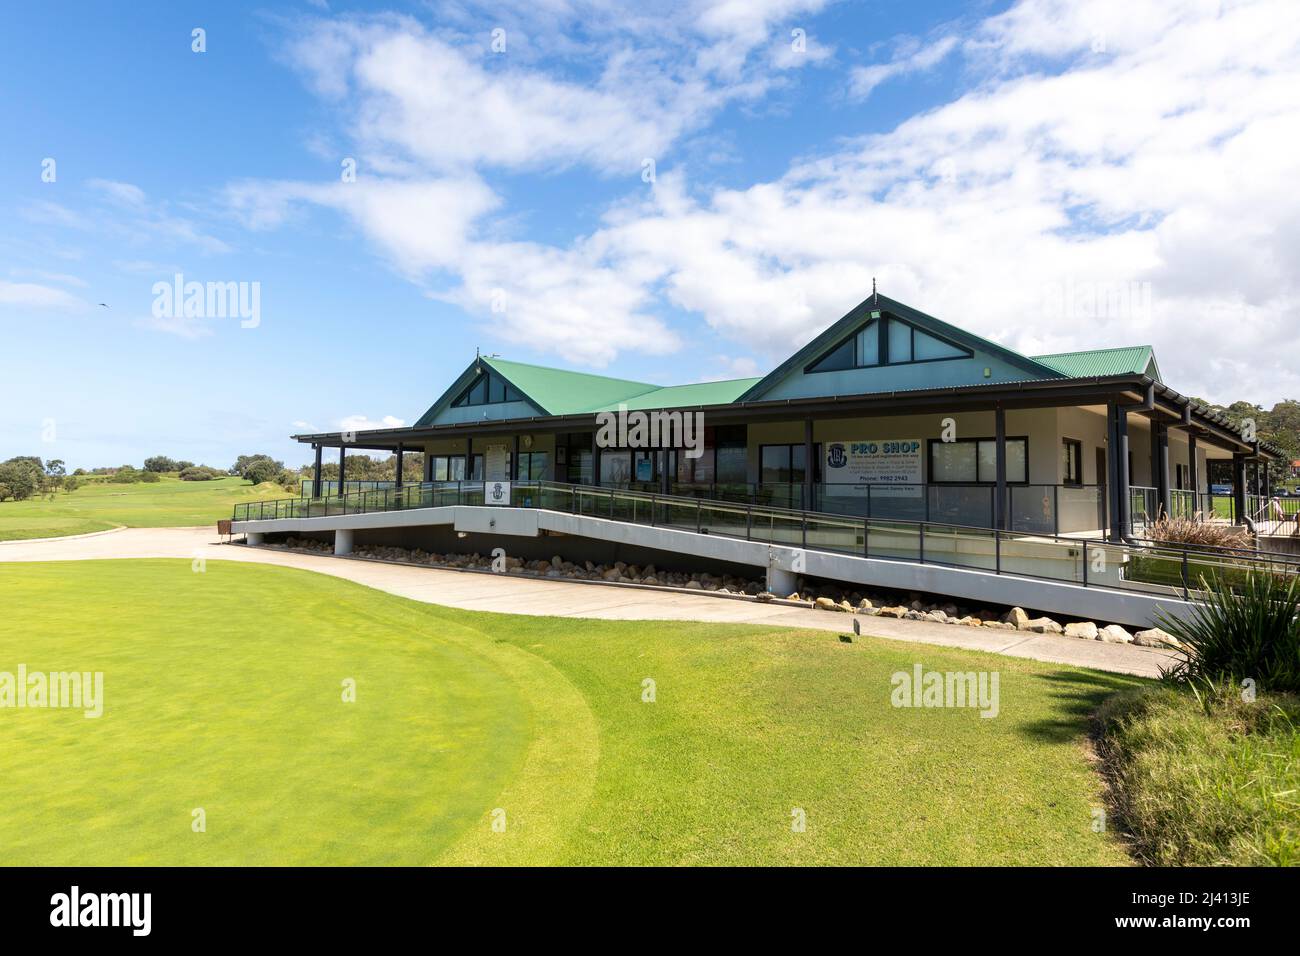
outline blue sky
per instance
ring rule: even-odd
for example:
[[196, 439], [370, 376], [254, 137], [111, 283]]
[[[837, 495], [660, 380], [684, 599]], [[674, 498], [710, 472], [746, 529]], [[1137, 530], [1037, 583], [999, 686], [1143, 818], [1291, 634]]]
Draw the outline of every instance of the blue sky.
[[[6, 345], [0, 407], [0, 457], [32, 453], [86, 467], [135, 461], [155, 452], [223, 466], [242, 453], [269, 452], [295, 465], [309, 456], [290, 433], [414, 421], [475, 352], [671, 384], [763, 373], [858, 302], [877, 276], [882, 292], [1027, 352], [1153, 343], [1173, 387], [1213, 399], [1270, 401], [1300, 395], [1296, 339], [1300, 229], [1295, 132], [1300, 126], [1300, 18], [1289, 3], [1186, 0], [940, 3], [768, 0], [621, 5], [555, 0], [549, 3], [239, 4], [25, 5], [8, 10], [0, 44], [0, 321]], [[160, 307], [154, 287], [180, 273], [187, 282], [258, 285], [257, 323]], [[192, 50], [194, 29], [205, 30], [206, 50]]]

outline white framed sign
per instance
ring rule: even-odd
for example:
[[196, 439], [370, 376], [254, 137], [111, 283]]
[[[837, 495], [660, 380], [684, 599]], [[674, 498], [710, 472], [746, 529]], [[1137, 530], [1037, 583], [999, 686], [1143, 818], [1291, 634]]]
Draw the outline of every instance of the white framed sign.
[[921, 498], [923, 476], [922, 441], [918, 438], [864, 441], [830, 442], [824, 445], [823, 473], [828, 495]]
[[511, 502], [511, 481], [485, 481], [484, 500], [486, 505], [499, 506], [509, 506]]

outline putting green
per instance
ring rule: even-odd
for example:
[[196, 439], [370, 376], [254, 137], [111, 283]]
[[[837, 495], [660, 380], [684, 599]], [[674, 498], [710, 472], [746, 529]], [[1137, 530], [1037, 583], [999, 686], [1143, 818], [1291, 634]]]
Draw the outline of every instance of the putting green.
[[[10, 599], [0, 630], [0, 671], [103, 671], [104, 715], [96, 720], [73, 710], [0, 709], [0, 776], [6, 781], [0, 818], [0, 862], [19, 865], [124, 864], [404, 864], [434, 862], [480, 821], [491, 836], [491, 816], [511, 782], [529, 781], [529, 792], [507, 810], [506, 837], [481, 850], [488, 860], [537, 855], [564, 824], [563, 815], [538, 823], [531, 803], [580, 810], [590, 789], [595, 754], [594, 725], [580, 697], [548, 663], [454, 623], [428, 618], [418, 606], [330, 578], [284, 569], [211, 561], [200, 574], [180, 561], [108, 561], [3, 567], [0, 586]], [[344, 680], [355, 680], [356, 702], [343, 702]], [[206, 832], [194, 832], [195, 810], [202, 809]], [[565, 719], [566, 734], [550, 732], [556, 717]], [[543, 712], [533, 710], [543, 700], [555, 706]]]
[[[1135, 679], [985, 654], [862, 637], [849, 644], [826, 632], [684, 622], [606, 621], [488, 614], [420, 604], [324, 575], [279, 567], [210, 561], [202, 573], [175, 559], [0, 564], [0, 671], [103, 671], [104, 715], [96, 720], [66, 709], [0, 710], [0, 864], [1123, 864], [1128, 858], [1111, 834], [1093, 829], [1102, 788], [1086, 754], [1087, 717], [1104, 698]], [[892, 706], [891, 680], [919, 664], [927, 670], [1000, 673], [998, 716], [988, 720], [971, 708], [912, 709]], [[356, 680], [356, 703], [341, 700], [344, 679]], [[192, 832], [192, 811], [205, 811], [206, 833]]]

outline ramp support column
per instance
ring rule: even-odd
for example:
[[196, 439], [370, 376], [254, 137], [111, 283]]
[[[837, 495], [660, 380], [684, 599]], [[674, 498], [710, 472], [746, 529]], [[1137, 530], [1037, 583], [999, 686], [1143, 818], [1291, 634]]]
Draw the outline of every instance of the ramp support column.
[[353, 545], [353, 533], [352, 529], [337, 529], [335, 532], [334, 549], [334, 555], [347, 555], [352, 553]]

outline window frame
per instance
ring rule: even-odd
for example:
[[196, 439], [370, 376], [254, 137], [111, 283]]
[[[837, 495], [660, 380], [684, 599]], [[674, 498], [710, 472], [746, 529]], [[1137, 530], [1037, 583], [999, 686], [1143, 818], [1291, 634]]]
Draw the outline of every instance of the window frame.
[[[476, 407], [506, 404], [525, 400], [521, 392], [506, 379], [498, 374], [483, 369], [452, 401], [449, 407], [454, 408]], [[471, 394], [481, 383], [483, 387], [483, 401], [470, 401]], [[492, 399], [493, 385], [496, 381], [500, 383], [502, 398]]]
[[1074, 462], [1076, 475], [1072, 476], [1069, 472], [1068, 465], [1061, 479], [1063, 485], [1073, 487], [1082, 487], [1084, 483], [1083, 478], [1083, 444], [1082, 440], [1062, 436], [1062, 449], [1074, 449]]
[[[807, 363], [803, 370], [805, 374], [816, 374], [874, 368], [893, 367], [970, 359], [974, 357], [974, 351], [944, 335], [919, 327], [915, 324], [890, 313], [881, 312], [878, 318], [869, 318], [811, 362]], [[916, 353], [915, 338], [918, 331], [964, 353], [959, 355], [919, 359], [915, 358]], [[856, 340], [857, 336], [873, 324], [877, 325], [876, 331], [879, 336], [876, 362], [869, 365], [858, 365]], [[890, 336], [889, 327], [893, 322], [908, 329], [908, 350], [911, 358], [901, 361], [889, 361]], [[821, 363], [848, 344], [853, 364], [846, 367], [830, 368], [817, 368]]]
[[[926, 484], [950, 486], [968, 486], [972, 485], [987, 486], [996, 485], [996, 478], [987, 481], [979, 479], [979, 442], [996, 442], [996, 436], [980, 436], [971, 438], [956, 439], [950, 442], [934, 438], [927, 439], [927, 450], [925, 464]], [[935, 445], [965, 444], [973, 442], [976, 446], [976, 477], [975, 481], [959, 480], [937, 480], [933, 478], [933, 449]], [[1025, 474], [1024, 479], [1012, 479], [1007, 477], [1006, 485], [1030, 485], [1030, 477], [1029, 437], [1025, 435], [1006, 436], [1005, 442], [1009, 445], [1014, 442], [1022, 442], [1024, 446]]]

